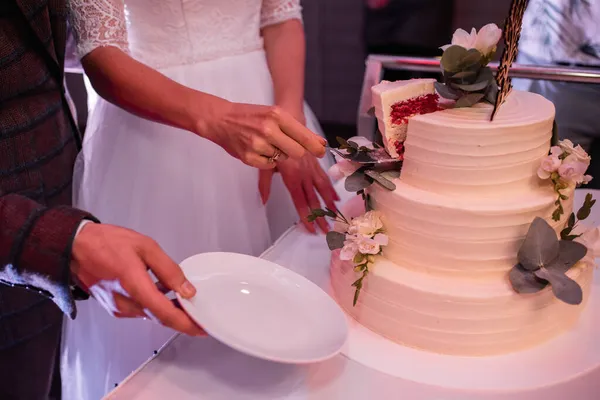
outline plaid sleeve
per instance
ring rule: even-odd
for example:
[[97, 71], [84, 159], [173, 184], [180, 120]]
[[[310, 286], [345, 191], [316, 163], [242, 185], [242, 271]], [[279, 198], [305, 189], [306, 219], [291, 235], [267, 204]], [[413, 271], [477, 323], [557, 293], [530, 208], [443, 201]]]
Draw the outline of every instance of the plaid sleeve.
[[72, 318], [76, 317], [76, 309], [71, 289], [70, 267], [72, 244], [78, 228], [83, 219], [98, 221], [88, 213], [72, 208], [63, 206], [54, 208], [47, 208], [23, 196], [12, 194], [0, 197], [0, 272], [0, 281], [38, 291], [53, 299], [63, 312]]

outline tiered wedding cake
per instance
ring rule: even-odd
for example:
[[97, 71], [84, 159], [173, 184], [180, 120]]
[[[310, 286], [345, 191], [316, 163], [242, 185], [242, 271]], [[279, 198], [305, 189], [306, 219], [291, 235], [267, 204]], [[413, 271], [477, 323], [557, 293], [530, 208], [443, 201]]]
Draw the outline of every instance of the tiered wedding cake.
[[[350, 211], [316, 210], [314, 217], [328, 216], [336, 220], [335, 231], [327, 236], [332, 251], [331, 276], [335, 297], [348, 314], [373, 331], [406, 346], [443, 354], [477, 356], [504, 354], [537, 345], [569, 329], [576, 322], [587, 300], [593, 272], [591, 245], [573, 227], [588, 215], [594, 200], [588, 197], [582, 210], [573, 210], [573, 189], [591, 178], [584, 174], [590, 161], [585, 151], [569, 142], [553, 143], [554, 105], [537, 94], [512, 91], [491, 120], [499, 88], [487, 65], [491, 49], [475, 51], [454, 44], [443, 53], [444, 85], [426, 80], [416, 80], [399, 83], [383, 82], [373, 88], [374, 107], [387, 151], [355, 140], [342, 141], [336, 173], [346, 176], [346, 188], [363, 195], [367, 213], [351, 220]], [[442, 110], [430, 102], [439, 95], [452, 101]], [[399, 176], [389, 169], [390, 163], [402, 161]]]
[[[488, 355], [508, 352], [534, 345], [567, 329], [575, 322], [583, 306], [566, 304], [554, 296], [550, 287], [533, 294], [522, 295], [515, 292], [508, 279], [509, 270], [517, 263], [518, 250], [535, 216], [544, 218], [560, 233], [565, 223], [564, 218], [557, 222], [552, 219], [557, 194], [537, 176], [537, 170], [550, 148], [554, 113], [554, 106], [539, 95], [513, 91], [494, 120], [490, 122], [491, 104], [479, 104], [471, 108], [452, 109], [414, 117], [409, 122], [402, 170], [393, 192], [374, 184], [369, 188], [373, 209], [379, 212], [390, 241], [373, 265], [361, 291], [357, 304], [353, 306], [354, 282], [357, 278], [352, 261], [340, 261], [337, 252], [333, 256], [331, 276], [337, 299], [346, 311], [362, 324], [383, 336], [406, 345], [446, 354], [469, 355]], [[592, 269], [580, 263], [569, 271], [569, 275], [579, 283], [585, 296], [591, 283]], [[564, 203], [565, 215], [570, 215], [572, 195]]]

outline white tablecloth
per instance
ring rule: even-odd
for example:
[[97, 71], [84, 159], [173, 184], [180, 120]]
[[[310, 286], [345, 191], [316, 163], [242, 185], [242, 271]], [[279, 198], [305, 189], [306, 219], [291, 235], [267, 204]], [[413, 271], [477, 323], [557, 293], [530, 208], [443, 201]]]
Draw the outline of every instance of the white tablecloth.
[[[393, 377], [368, 368], [341, 355], [323, 363], [302, 366], [284, 365], [259, 360], [239, 353], [210, 338], [194, 338], [178, 335], [163, 347], [156, 356], [132, 375], [109, 395], [109, 399], [146, 400], [182, 400], [191, 399], [256, 400], [260, 399], [313, 400], [403, 399], [412, 400], [478, 400], [478, 395], [470, 396]], [[323, 287], [328, 286], [330, 253], [322, 236], [308, 235], [300, 226], [290, 230], [269, 250], [264, 254], [265, 258], [292, 269]], [[598, 393], [600, 389], [600, 374], [594, 381], [584, 377], [574, 385], [579, 387], [578, 393]], [[585, 224], [600, 225], [600, 205]], [[543, 397], [547, 400], [565, 400], [549, 387]], [[485, 399], [508, 400], [513, 398], [511, 394], [499, 394]], [[576, 195], [576, 205], [582, 202], [584, 191]], [[600, 198], [600, 192], [595, 192], [595, 198]], [[580, 399], [593, 399], [594, 396]]]

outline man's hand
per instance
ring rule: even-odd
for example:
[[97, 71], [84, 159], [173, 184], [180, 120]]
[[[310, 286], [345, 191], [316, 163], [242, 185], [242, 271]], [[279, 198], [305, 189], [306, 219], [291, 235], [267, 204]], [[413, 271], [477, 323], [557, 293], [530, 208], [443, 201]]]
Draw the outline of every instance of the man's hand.
[[281, 160], [288, 158], [299, 159], [303, 157], [306, 151], [315, 156], [324, 157], [326, 141], [312, 132], [290, 114], [279, 107], [224, 102], [212, 110], [205, 112], [202, 120], [198, 124], [197, 131], [199, 135], [214, 142], [223, 148], [230, 154], [248, 165], [262, 169], [273, 169], [277, 165], [268, 159], [276, 154], [276, 148], [282, 152]]
[[[314, 224], [307, 221], [307, 217], [312, 209], [321, 208], [321, 204], [316, 192], [318, 192], [324, 201], [326, 206], [333, 210], [336, 209], [335, 201], [339, 201], [339, 197], [336, 192], [329, 178], [320, 166], [317, 159], [313, 156], [308, 154], [299, 160], [288, 159], [277, 163], [277, 169], [281, 174], [284, 182], [293, 200], [294, 204], [304, 226], [312, 233], [317, 233]], [[263, 202], [266, 203], [269, 197], [272, 178], [274, 171], [270, 170], [260, 171], [259, 184], [259, 188]], [[326, 233], [330, 229], [327, 223], [323, 218], [319, 218], [316, 222], [321, 230]]]
[[156, 242], [147, 237], [127, 229], [109, 225], [88, 223], [83, 228], [76, 238], [73, 245], [71, 270], [78, 282], [94, 296], [107, 311], [117, 317], [125, 318], [138, 317], [149, 317], [157, 320], [164, 325], [183, 333], [194, 336], [204, 335], [203, 330], [194, 323], [182, 310], [178, 308], [159, 290], [147, 271], [149, 269], [156, 275], [161, 285], [180, 294], [183, 298], [192, 298], [195, 294], [195, 288], [185, 277], [180, 267], [165, 254]]

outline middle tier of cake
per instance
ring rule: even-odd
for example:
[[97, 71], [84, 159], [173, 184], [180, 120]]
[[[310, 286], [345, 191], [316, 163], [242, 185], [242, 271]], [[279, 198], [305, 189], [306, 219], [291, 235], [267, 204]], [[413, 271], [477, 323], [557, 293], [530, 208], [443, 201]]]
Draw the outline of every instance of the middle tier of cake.
[[533, 220], [537, 217], [545, 218], [558, 233], [564, 226], [566, 218], [572, 211], [572, 192], [566, 193], [570, 199], [562, 201], [565, 213], [560, 221], [553, 221], [551, 216], [556, 207], [556, 194], [552, 188], [533, 190], [504, 198], [490, 199], [475, 197], [461, 197], [430, 192], [415, 187], [395, 179], [396, 191], [389, 191], [374, 184], [370, 190], [372, 207], [380, 213], [389, 239], [389, 245], [385, 247], [384, 257], [405, 268], [425, 273], [446, 276], [467, 277], [471, 279], [489, 279], [504, 278], [517, 261], [517, 253]]

